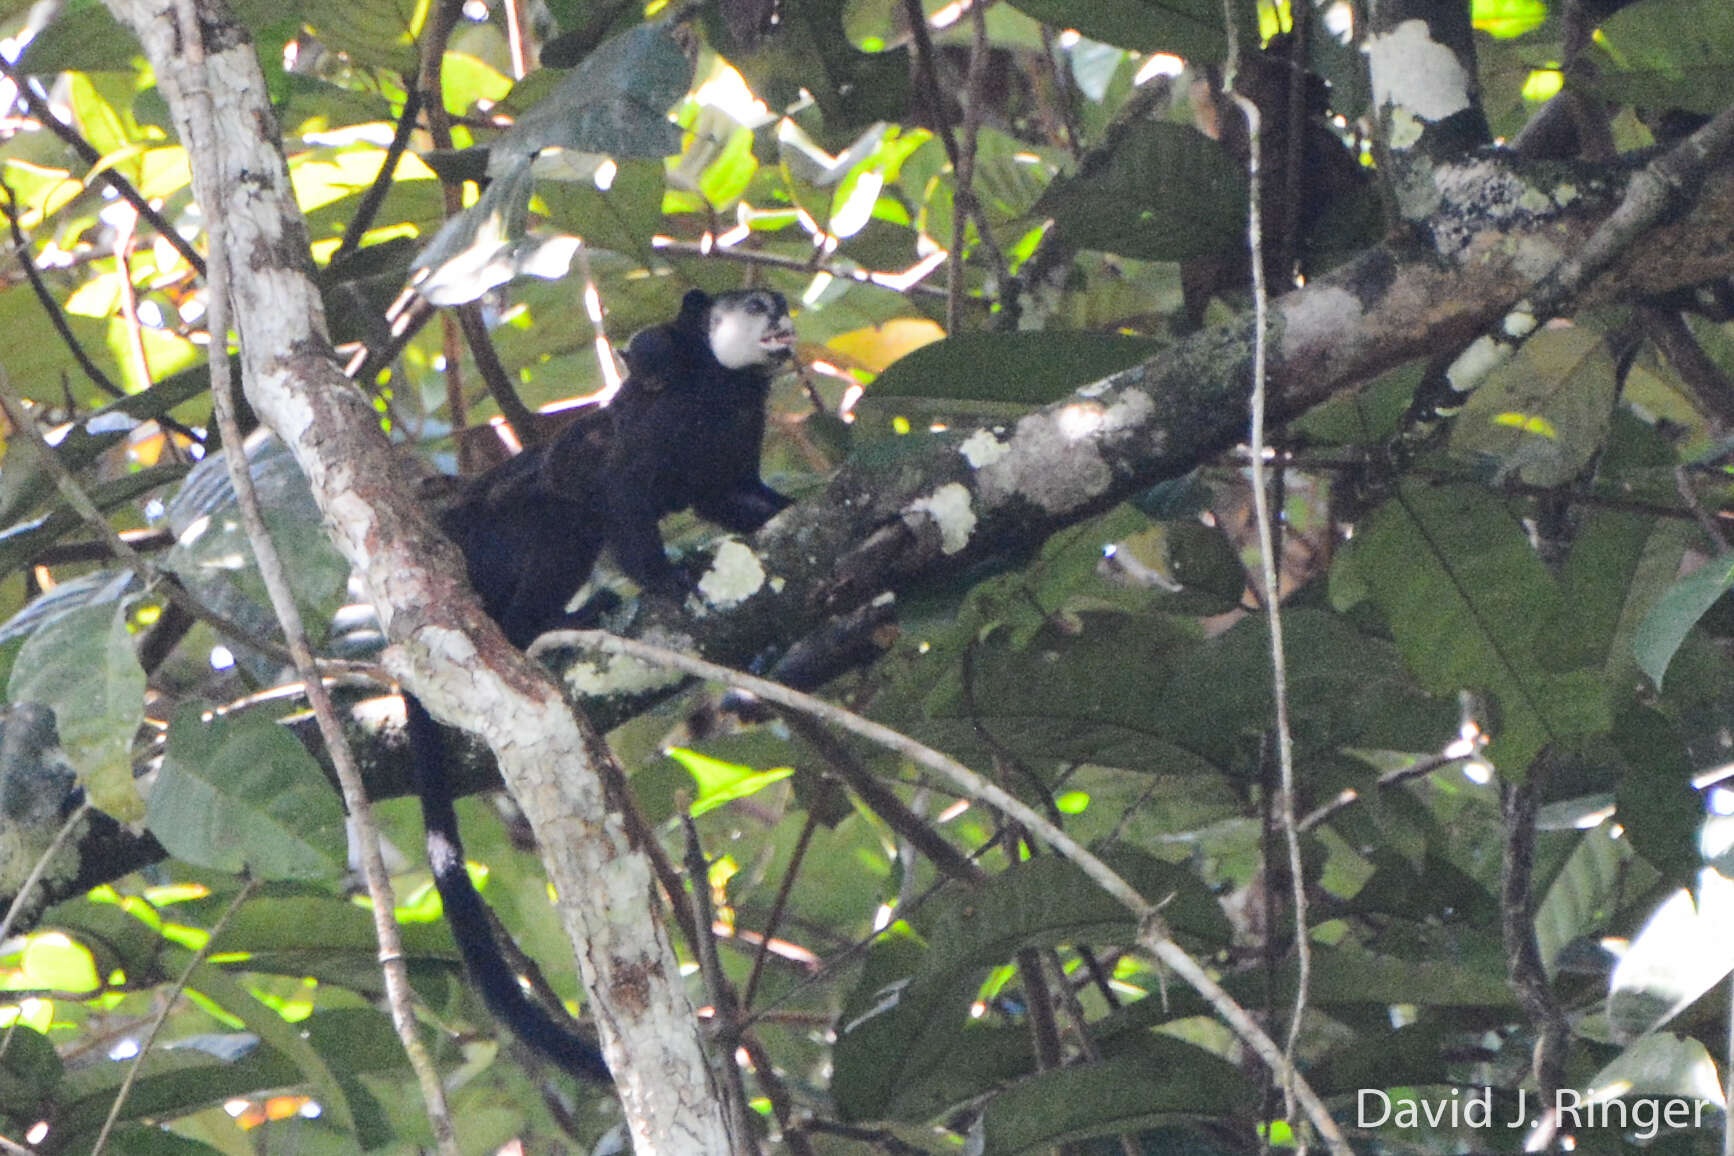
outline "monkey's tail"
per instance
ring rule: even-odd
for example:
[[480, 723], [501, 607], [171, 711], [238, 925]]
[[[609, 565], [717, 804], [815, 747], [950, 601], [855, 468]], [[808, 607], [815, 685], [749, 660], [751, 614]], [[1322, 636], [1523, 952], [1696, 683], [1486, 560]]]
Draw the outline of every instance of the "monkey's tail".
[[488, 912], [468, 874], [451, 793], [442, 762], [446, 747], [441, 730], [415, 697], [405, 694], [407, 728], [418, 796], [421, 802], [429, 862], [445, 915], [472, 978], [490, 1011], [526, 1042], [578, 1078], [606, 1083], [612, 1078], [599, 1050], [560, 1024], [541, 1005], [529, 999], [495, 940]]

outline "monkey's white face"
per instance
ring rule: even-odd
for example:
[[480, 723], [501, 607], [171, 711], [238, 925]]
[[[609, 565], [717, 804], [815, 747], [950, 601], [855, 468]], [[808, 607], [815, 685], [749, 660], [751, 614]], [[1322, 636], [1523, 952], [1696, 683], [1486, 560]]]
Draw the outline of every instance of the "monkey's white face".
[[712, 351], [720, 364], [730, 370], [775, 366], [792, 356], [796, 333], [788, 315], [786, 302], [780, 294], [764, 289], [719, 295], [712, 304], [709, 319], [709, 338]]

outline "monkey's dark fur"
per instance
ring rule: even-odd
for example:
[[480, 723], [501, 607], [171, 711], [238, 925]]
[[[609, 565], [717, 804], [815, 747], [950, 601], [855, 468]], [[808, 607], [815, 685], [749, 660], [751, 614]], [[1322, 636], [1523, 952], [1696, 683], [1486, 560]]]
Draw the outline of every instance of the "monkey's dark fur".
[[[678, 318], [635, 335], [624, 354], [629, 374], [611, 403], [581, 417], [551, 442], [518, 456], [475, 480], [440, 522], [461, 550], [483, 607], [513, 644], [525, 648], [540, 634], [573, 621], [565, 608], [586, 581], [605, 544], [622, 570], [649, 594], [679, 596], [689, 583], [666, 557], [658, 525], [661, 516], [688, 508], [728, 530], [750, 533], [790, 502], [762, 482], [759, 473], [767, 391], [774, 369], [792, 354], [793, 332], [782, 295], [754, 289], [711, 297], [697, 290], [687, 293]], [[443, 766], [444, 739], [417, 699], [406, 695], [408, 727], [432, 871], [453, 935], [489, 1008], [527, 1042], [579, 1077], [606, 1081], [609, 1073], [600, 1053], [528, 998], [494, 940], [488, 912], [470, 881]]]

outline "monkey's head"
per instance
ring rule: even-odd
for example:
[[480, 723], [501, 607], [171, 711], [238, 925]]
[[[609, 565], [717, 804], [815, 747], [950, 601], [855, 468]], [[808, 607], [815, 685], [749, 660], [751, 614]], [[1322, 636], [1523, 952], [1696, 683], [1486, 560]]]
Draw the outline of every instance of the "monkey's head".
[[707, 320], [709, 345], [718, 362], [730, 371], [756, 368], [771, 370], [788, 361], [794, 353], [795, 333], [785, 298], [773, 290], [751, 289], [723, 293], [710, 300]]

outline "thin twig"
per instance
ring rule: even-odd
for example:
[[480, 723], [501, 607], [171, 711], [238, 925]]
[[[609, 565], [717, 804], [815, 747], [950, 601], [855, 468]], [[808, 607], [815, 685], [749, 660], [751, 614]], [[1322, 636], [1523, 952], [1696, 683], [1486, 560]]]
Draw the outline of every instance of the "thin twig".
[[739, 1065], [735, 1058], [740, 1032], [740, 1011], [723, 975], [716, 948], [715, 917], [710, 894], [709, 867], [690, 807], [683, 801], [680, 810], [685, 842], [684, 861], [694, 921], [699, 929], [698, 958], [705, 989], [715, 1017], [720, 1043], [718, 1065], [725, 1087], [725, 1096], [734, 1136], [741, 1140], [752, 1134], [747, 1120], [750, 1113]]
[[[1275, 538], [1266, 471], [1266, 434], [1269, 291], [1265, 280], [1263, 225], [1261, 207], [1261, 114], [1256, 104], [1231, 87], [1230, 95], [1246, 119], [1248, 131], [1248, 237], [1254, 305], [1253, 385], [1249, 439], [1252, 488], [1268, 629], [1279, 777], [1276, 812], [1284, 835], [1290, 879], [1297, 975], [1295, 994], [1285, 1045], [1284, 1113], [1298, 1138], [1301, 1134], [1293, 1085], [1295, 1062], [1310, 986], [1311, 959], [1306, 888], [1295, 799], [1293, 744], [1289, 715], [1286, 662]], [[1236, 35], [1233, 5], [1225, 2], [1232, 65]], [[1304, 1138], [1299, 1147], [1304, 1156]]]
[[[228, 357], [229, 275], [222, 199], [202, 197], [210, 252], [207, 280], [207, 313], [211, 337], [212, 406], [225, 446], [228, 472], [256, 564], [278, 618], [339, 781], [369, 893], [385, 989], [393, 1023], [419, 1084], [439, 1149], [446, 1156], [457, 1156], [458, 1146], [441, 1082], [419, 1036], [401, 940], [395, 920], [395, 900], [366, 789], [340, 720], [314, 660], [287, 575], [267, 530], [241, 442]], [[216, 156], [210, 91], [201, 75], [187, 82], [193, 153], [202, 159]], [[183, 29], [186, 56], [195, 71], [204, 72], [205, 54], [193, 0], [177, 0], [176, 11]]]
[[195, 970], [204, 963], [213, 945], [230, 919], [257, 888], [259, 882], [249, 877], [243, 884], [217, 921], [203, 944], [196, 950], [171, 989], [161, 997], [161, 1004], [137, 1050], [115, 1094], [103, 1125], [90, 1152], [90, 1156], [100, 1156], [147, 1057], [168, 1016], [177, 1005]]
[[800, 834], [766, 918], [740, 1002], [743, 1010], [750, 1010], [773, 939], [777, 933], [790, 895], [819, 822], [814, 811], [809, 808]]
[[1677, 491], [1685, 502], [1704, 533], [1716, 546], [1720, 552], [1726, 554], [1730, 548], [1728, 539], [1715, 519], [1704, 510], [1693, 487], [1690, 472], [1683, 466], [1677, 465], [1674, 472]]
[[[1091, 852], [1021, 800], [947, 756], [889, 728], [807, 694], [676, 651], [597, 630], [550, 631], [539, 640], [542, 646], [565, 645], [604, 651], [744, 690], [775, 704], [805, 713], [862, 737], [947, 778], [970, 798], [995, 808], [1033, 832], [1140, 920], [1138, 942], [1196, 991], [1260, 1060], [1286, 1081], [1288, 1059], [1245, 1008], [1226, 992], [1210, 973], [1173, 940], [1157, 907]], [[1352, 1156], [1352, 1150], [1327, 1109], [1301, 1073], [1292, 1074], [1296, 1099], [1334, 1156]]]
[[483, 318], [480, 304], [472, 301], [457, 307], [456, 312], [460, 326], [476, 366], [503, 419], [520, 445], [527, 447], [534, 444], [537, 432], [534, 414], [519, 397], [495, 349]]
[[414, 130], [423, 100], [423, 93], [414, 84], [406, 85], [405, 103], [396, 125], [393, 137], [374, 180], [358, 204], [355, 214], [347, 226], [342, 240], [328, 262], [329, 267], [335, 267], [359, 248], [362, 238], [370, 228], [389, 191], [394, 187], [396, 171]]
[[1564, 1077], [1566, 1053], [1571, 1034], [1570, 1025], [1551, 988], [1535, 934], [1532, 887], [1539, 780], [1544, 777], [1553, 757], [1546, 749], [1530, 764], [1528, 781], [1521, 784], [1506, 783], [1502, 786], [1501, 805], [1504, 830], [1500, 901], [1503, 943], [1507, 957], [1509, 983], [1536, 1038], [1532, 1063], [1538, 1089], [1538, 1102], [1546, 1106], [1526, 1145], [1526, 1151], [1546, 1150], [1561, 1121], [1556, 1110]]
[[905, 274], [869, 270], [840, 262], [815, 266], [807, 259], [736, 246], [708, 246], [696, 242], [672, 240], [655, 245], [657, 251], [732, 261], [805, 273], [822, 272], [836, 278], [849, 280], [899, 292], [939, 298], [947, 296], [947, 289], [922, 282], [904, 284]]

